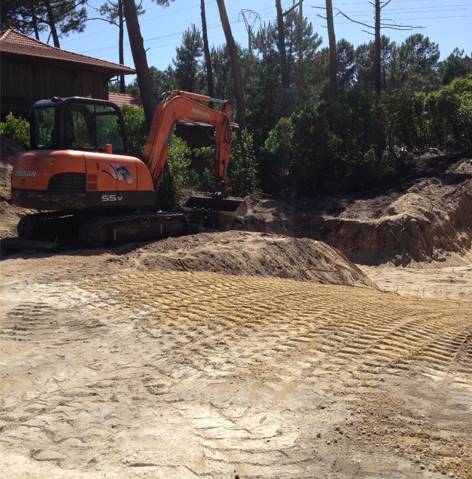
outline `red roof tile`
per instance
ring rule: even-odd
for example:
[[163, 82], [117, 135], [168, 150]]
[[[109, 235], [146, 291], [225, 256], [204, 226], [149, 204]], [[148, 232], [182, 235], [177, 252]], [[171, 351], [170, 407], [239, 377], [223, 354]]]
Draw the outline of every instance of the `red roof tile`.
[[40, 57], [55, 60], [69, 62], [86, 66], [96, 67], [112, 71], [116, 74], [132, 74], [136, 72], [132, 69], [125, 66], [76, 53], [71, 52], [51, 46], [17, 31], [9, 28], [0, 34], [0, 52], [35, 57]]

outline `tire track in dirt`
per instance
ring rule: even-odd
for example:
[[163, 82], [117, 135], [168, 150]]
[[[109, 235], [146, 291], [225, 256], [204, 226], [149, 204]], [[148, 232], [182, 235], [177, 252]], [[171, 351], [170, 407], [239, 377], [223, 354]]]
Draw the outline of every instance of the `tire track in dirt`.
[[[7, 380], [0, 415], [0, 448], [64, 469], [118, 471], [130, 477], [159, 477], [157, 470], [166, 471], [167, 477], [225, 477], [236, 473], [243, 477], [399, 477], [435, 477], [433, 470], [450, 472], [460, 479], [468, 478], [472, 440], [466, 426], [472, 419], [471, 308], [445, 303], [424, 303], [366, 289], [327, 286], [267, 278], [206, 273], [151, 272], [83, 275], [73, 272], [78, 281], [46, 272], [22, 294], [22, 282], [12, 283], [0, 324], [0, 345], [13, 356], [12, 364], [34, 364], [35, 378]], [[380, 475], [368, 471], [368, 456], [381, 453], [387, 473]], [[364, 463], [354, 464], [354, 457], [364, 457]], [[415, 462], [419, 460], [427, 467], [423, 472]], [[19, 386], [26, 394], [17, 396]], [[20, 348], [28, 341], [28, 351]]]
[[[274, 394], [282, 394], [298, 380], [314, 386], [321, 377], [338, 379], [335, 385], [329, 384], [328, 389], [337, 392], [356, 404], [363, 395], [377, 390], [385, 381], [418, 374], [437, 382], [466, 387], [449, 393], [450, 399], [462, 402], [471, 400], [472, 370], [467, 352], [470, 321], [461, 308], [438, 302], [432, 307], [369, 291], [325, 287], [291, 282], [263, 280], [250, 277], [229, 278], [216, 275], [179, 275], [175, 273], [137, 273], [122, 286], [119, 277], [113, 279], [114, 288], [129, 307], [133, 309], [136, 296], [128, 294], [130, 281], [140, 293], [146, 284], [153, 284], [149, 314], [141, 327], [155, 338], [166, 337], [168, 347], [163, 353], [171, 357], [172, 365], [192, 355], [191, 369], [198, 372], [197, 378], [220, 380], [228, 377], [257, 375]], [[254, 462], [246, 455], [245, 459], [232, 457], [228, 462], [263, 467], [264, 459]], [[209, 445], [208, 461], [212, 461], [217, 450], [218, 462], [224, 454], [218, 444]], [[139, 294], [140, 305], [147, 305], [147, 294]], [[219, 420], [211, 428], [222, 428], [225, 421]], [[237, 451], [245, 450], [245, 443], [240, 439]], [[179, 289], [175, 291], [174, 281], [178, 277]], [[310, 462], [314, 458], [306, 457], [299, 460]], [[278, 464], [287, 464], [279, 457]], [[168, 279], [172, 285], [171, 289], [166, 284]], [[279, 454], [290, 454], [282, 449]], [[273, 465], [273, 458], [266, 463]], [[227, 431], [235, 427], [227, 425]]]

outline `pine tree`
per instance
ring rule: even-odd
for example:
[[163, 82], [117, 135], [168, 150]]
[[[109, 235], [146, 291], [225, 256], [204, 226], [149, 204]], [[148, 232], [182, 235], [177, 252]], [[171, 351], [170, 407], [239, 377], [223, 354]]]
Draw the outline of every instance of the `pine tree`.
[[[97, 18], [100, 20], [104, 20], [118, 28], [118, 43], [119, 63], [124, 66], [124, 31], [125, 21], [123, 5], [123, 0], [117, 0], [114, 2], [111, 0], [106, 0], [108, 1], [99, 7], [99, 13], [105, 18]], [[119, 80], [119, 93], [125, 93], [126, 89], [125, 84], [125, 79], [124, 75], [120, 75]], [[137, 8], [137, 14], [141, 15], [145, 13], [143, 8], [140, 4]]]
[[202, 85], [202, 71], [200, 62], [203, 52], [203, 44], [201, 35], [194, 24], [189, 29], [184, 32], [182, 40], [182, 45], [176, 49], [176, 59], [174, 60], [175, 78], [179, 89], [192, 92], [200, 92]]
[[[138, 15], [138, 10], [134, 0], [122, 0], [123, 4], [124, 12], [127, 24], [128, 35], [132, 53], [138, 80], [140, 94], [143, 105], [147, 127], [149, 128], [152, 122], [156, 101], [153, 92], [151, 80], [149, 74], [149, 69], [147, 61], [147, 57], [139, 24]], [[160, 5], [167, 6], [172, 0], [153, 0]]]
[[85, 28], [87, 19], [86, 0], [2, 0], [2, 7], [0, 10], [2, 29], [6, 28], [11, 25], [15, 28], [24, 33], [29, 34], [34, 33], [38, 40], [40, 32], [49, 29], [54, 46], [60, 48], [60, 38], [74, 32], [82, 32]]

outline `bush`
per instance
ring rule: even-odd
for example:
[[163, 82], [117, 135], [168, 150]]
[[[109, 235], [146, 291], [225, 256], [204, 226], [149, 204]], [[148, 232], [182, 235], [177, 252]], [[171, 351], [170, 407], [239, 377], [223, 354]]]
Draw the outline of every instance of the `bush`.
[[457, 116], [459, 136], [458, 140], [466, 152], [470, 154], [472, 153], [472, 92], [463, 95], [457, 112]]
[[191, 188], [189, 169], [191, 164], [191, 150], [183, 139], [176, 136], [174, 136], [171, 143], [170, 148], [169, 146], [168, 161], [169, 168], [177, 193], [187, 188]]
[[215, 147], [211, 146], [204, 146], [206, 147], [193, 148], [191, 151], [191, 167], [189, 172], [190, 178], [190, 183], [193, 189], [201, 191], [209, 191], [214, 188], [215, 180]]
[[249, 131], [246, 129], [239, 132], [239, 138], [237, 132], [233, 133], [232, 140], [231, 161], [229, 167], [229, 175], [232, 195], [244, 195], [255, 191], [257, 184], [257, 169], [253, 137]]
[[449, 90], [456, 98], [455, 103], [455, 115], [452, 119], [453, 125], [453, 130], [455, 146], [466, 151], [468, 153], [472, 153], [472, 74], [468, 78], [459, 78], [455, 80], [443, 89]]
[[11, 111], [6, 117], [4, 122], [0, 122], [0, 135], [4, 137], [8, 138], [21, 144], [26, 147], [28, 147], [30, 143], [30, 127], [29, 122], [25, 119], [21, 117], [15, 117]]
[[263, 189], [274, 194], [280, 194], [287, 187], [287, 179], [292, 169], [293, 151], [292, 144], [295, 132], [294, 121], [293, 117], [285, 118], [279, 120], [275, 126], [270, 132], [261, 151], [261, 175], [263, 179]]
[[387, 99], [387, 110], [390, 112], [388, 116], [389, 122], [389, 139], [390, 147], [405, 147], [409, 149], [418, 148], [422, 148], [429, 146], [428, 123], [428, 118], [425, 109], [425, 103], [426, 95], [423, 93], [417, 93], [409, 91], [401, 91], [397, 94]]
[[125, 126], [127, 133], [129, 154], [136, 157], [143, 158], [144, 145], [145, 145], [147, 137], [147, 129], [145, 121], [144, 112], [143, 108], [138, 108], [125, 105], [122, 108]]

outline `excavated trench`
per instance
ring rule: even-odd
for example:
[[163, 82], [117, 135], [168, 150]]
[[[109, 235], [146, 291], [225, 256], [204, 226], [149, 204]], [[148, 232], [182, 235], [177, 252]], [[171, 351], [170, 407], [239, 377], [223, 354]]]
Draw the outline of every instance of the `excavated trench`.
[[340, 199], [336, 207], [339, 211], [333, 214], [322, 211], [313, 202], [301, 204], [266, 201], [254, 202], [247, 217], [241, 219], [238, 226], [242, 229], [313, 238], [325, 242], [341, 251], [353, 262], [368, 265], [377, 265], [390, 262], [396, 265], [407, 265], [412, 262], [442, 260], [447, 253], [465, 253], [472, 246], [472, 160], [463, 160], [450, 167], [443, 175], [417, 181], [405, 191], [377, 196], [371, 199]]

